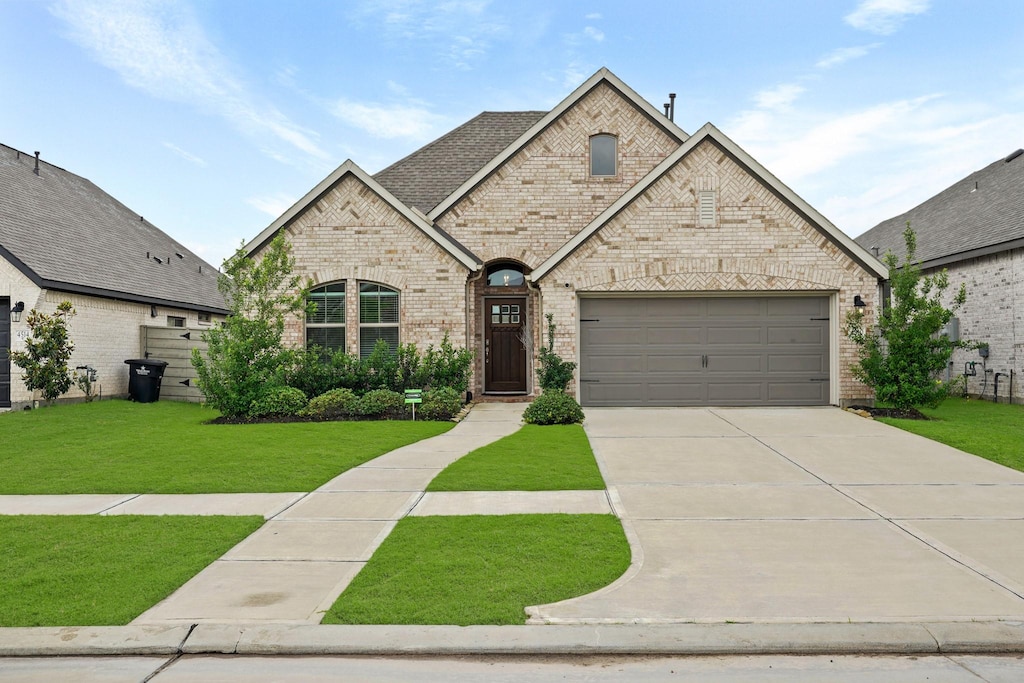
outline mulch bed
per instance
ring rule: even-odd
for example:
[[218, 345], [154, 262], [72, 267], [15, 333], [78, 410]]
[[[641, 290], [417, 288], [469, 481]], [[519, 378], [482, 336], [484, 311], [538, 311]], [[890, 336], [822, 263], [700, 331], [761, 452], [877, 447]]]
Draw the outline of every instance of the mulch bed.
[[881, 417], [901, 419], [922, 420], [929, 420], [932, 419], [926, 416], [916, 409], [912, 408], [904, 409], [880, 407], [858, 406], [850, 406], [849, 410], [863, 411], [868, 413], [873, 417]]

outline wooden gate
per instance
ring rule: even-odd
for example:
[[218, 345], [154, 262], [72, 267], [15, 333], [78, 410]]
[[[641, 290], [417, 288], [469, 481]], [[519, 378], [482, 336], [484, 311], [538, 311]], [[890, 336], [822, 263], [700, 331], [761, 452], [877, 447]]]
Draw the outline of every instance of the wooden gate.
[[160, 399], [194, 402], [201, 402], [204, 398], [202, 393], [196, 385], [196, 373], [191, 363], [192, 348], [196, 348], [205, 353], [207, 346], [201, 339], [202, 329], [195, 329], [171, 327], [141, 326], [141, 357], [167, 362], [160, 390]]

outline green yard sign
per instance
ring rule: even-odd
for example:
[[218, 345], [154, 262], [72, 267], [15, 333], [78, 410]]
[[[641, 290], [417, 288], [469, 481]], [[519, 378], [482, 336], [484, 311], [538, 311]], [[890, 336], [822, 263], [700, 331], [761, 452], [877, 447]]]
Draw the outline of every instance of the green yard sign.
[[412, 418], [415, 422], [415, 410], [416, 404], [422, 403], [422, 389], [405, 389], [405, 404], [412, 404]]

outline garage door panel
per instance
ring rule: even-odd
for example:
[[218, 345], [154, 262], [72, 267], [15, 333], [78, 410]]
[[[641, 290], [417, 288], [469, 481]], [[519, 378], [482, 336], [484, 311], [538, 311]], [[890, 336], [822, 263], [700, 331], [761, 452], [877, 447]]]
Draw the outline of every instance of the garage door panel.
[[631, 374], [642, 373], [646, 370], [645, 363], [645, 355], [633, 349], [628, 352], [616, 353], [605, 352], [591, 355], [590, 359], [591, 363], [599, 365], [601, 369], [600, 376], [605, 376], [619, 374]]
[[631, 327], [604, 327], [600, 328], [588, 326], [583, 328], [583, 341], [585, 346], [589, 348], [596, 348], [604, 346], [633, 345], [636, 340], [637, 331], [635, 326]]
[[702, 356], [698, 354], [648, 354], [647, 359], [647, 370], [651, 373], [698, 373], [702, 371]]
[[828, 386], [826, 382], [793, 381], [795, 382], [772, 382], [768, 384], [768, 402], [780, 405], [817, 405], [828, 401], [827, 390]]
[[829, 301], [827, 296], [797, 296], [793, 297], [754, 296], [748, 297], [677, 297], [581, 299], [580, 306], [582, 320], [580, 358], [581, 402], [585, 405], [821, 405], [829, 402]]
[[[701, 335], [703, 329], [699, 326], [671, 327], [659, 326], [655, 327], [646, 327], [644, 331], [648, 345], [696, 345], [702, 343]], [[633, 333], [635, 339], [639, 331], [634, 328]]]
[[763, 304], [761, 299], [723, 297], [723, 298], [704, 299], [707, 304], [707, 314], [709, 318], [723, 317], [736, 318], [757, 318], [763, 315]]
[[700, 317], [704, 316], [704, 308], [700, 299], [688, 298], [655, 298], [640, 300], [625, 300], [635, 302], [642, 301], [642, 305], [636, 306], [637, 310], [645, 312], [645, 317], [654, 320], [661, 318], [680, 319], [678, 318]]
[[705, 400], [703, 392], [704, 386], [702, 382], [653, 382], [648, 384], [647, 401], [648, 405], [699, 405]]
[[826, 331], [820, 324], [815, 326], [800, 324], [795, 324], [791, 326], [773, 325], [768, 327], [767, 336], [769, 344], [804, 344], [818, 346], [823, 344]]
[[764, 338], [764, 331], [762, 326], [720, 326], [716, 325], [707, 327], [707, 344], [716, 346], [727, 345], [762, 345]]
[[820, 354], [788, 355], [769, 354], [768, 359], [768, 370], [770, 374], [791, 373], [804, 373], [818, 375], [828, 372], [827, 359]]

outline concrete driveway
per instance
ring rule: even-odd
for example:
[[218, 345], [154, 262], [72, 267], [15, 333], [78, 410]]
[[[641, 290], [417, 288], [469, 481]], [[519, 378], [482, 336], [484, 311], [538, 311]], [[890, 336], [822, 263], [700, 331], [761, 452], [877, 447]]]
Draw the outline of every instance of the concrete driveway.
[[835, 408], [587, 409], [585, 427], [633, 550], [633, 565], [617, 582], [596, 593], [555, 604], [528, 608], [532, 623], [710, 622], [1024, 620], [1024, 474], [957, 450]]

